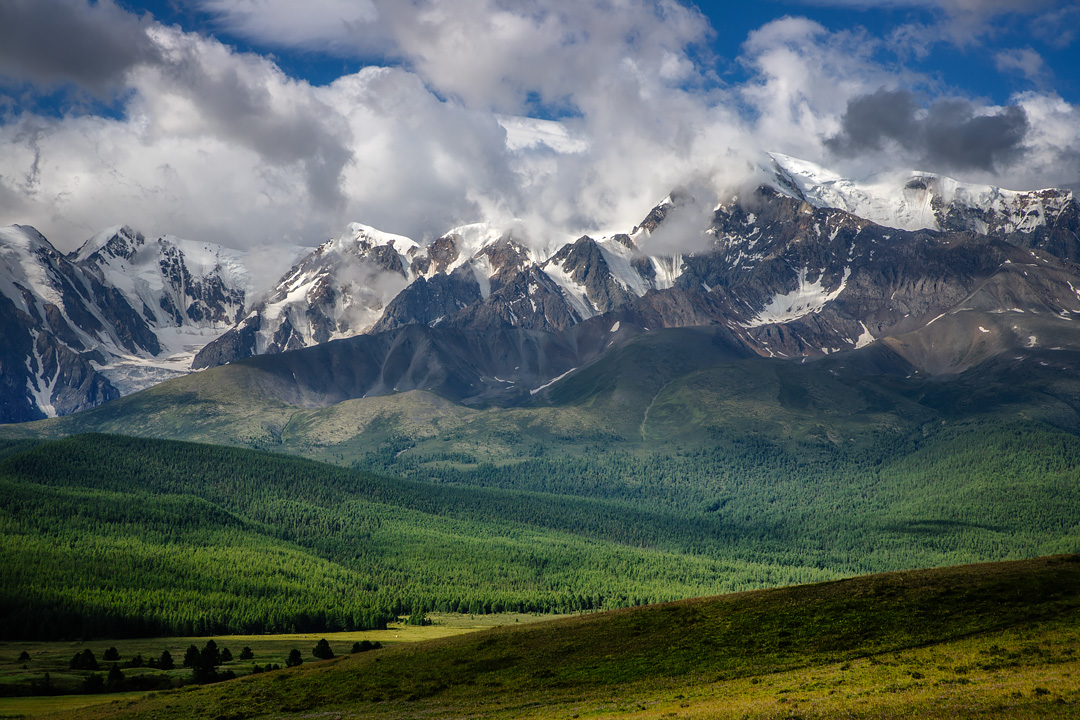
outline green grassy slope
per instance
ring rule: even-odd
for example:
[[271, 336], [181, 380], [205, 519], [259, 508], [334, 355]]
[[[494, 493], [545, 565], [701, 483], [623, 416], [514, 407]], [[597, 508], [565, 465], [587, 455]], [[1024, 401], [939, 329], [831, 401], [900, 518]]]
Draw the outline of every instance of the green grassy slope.
[[657, 457], [729, 443], [776, 445], [799, 462], [847, 462], [855, 453], [877, 462], [909, 450], [909, 444], [961, 422], [975, 433], [980, 425], [1036, 421], [1073, 433], [1080, 432], [1080, 379], [1067, 368], [1080, 365], [1071, 352], [1031, 351], [1024, 361], [1002, 359], [948, 378], [909, 377], [885, 348], [874, 346], [805, 363], [761, 358], [737, 359], [704, 328], [682, 328], [643, 334], [562, 379], [521, 407], [467, 407], [424, 392], [351, 400], [326, 408], [296, 408], [276, 400], [274, 378], [255, 363], [237, 363], [174, 380], [91, 410], [63, 418], [0, 428], [0, 437], [54, 437], [85, 432], [104, 432], [236, 445], [289, 452], [336, 464], [369, 466], [382, 460], [470, 470], [486, 462], [501, 464], [567, 456], [588, 458], [615, 453]]
[[309, 717], [325, 713], [337, 717], [732, 717], [1074, 717], [1080, 709], [1077, 609], [1080, 605], [1080, 556], [861, 577], [838, 582], [685, 601], [474, 634], [253, 677], [193, 691], [166, 693], [146, 700], [83, 711], [88, 718]]

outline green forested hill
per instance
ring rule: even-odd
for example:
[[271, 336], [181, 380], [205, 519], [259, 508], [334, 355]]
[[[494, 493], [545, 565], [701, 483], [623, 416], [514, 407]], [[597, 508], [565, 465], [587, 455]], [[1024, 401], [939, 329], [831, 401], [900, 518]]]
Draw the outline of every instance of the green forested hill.
[[667, 525], [674, 516], [655, 516], [600, 502], [580, 503], [561, 498], [505, 490], [427, 486], [257, 451], [90, 434], [37, 445], [8, 456], [0, 465], [0, 562], [2, 566], [2, 630], [4, 637], [31, 637], [327, 630], [379, 625], [389, 614], [421, 609], [480, 613], [507, 610], [551, 612], [638, 604], [720, 590], [827, 577], [836, 573], [780, 563], [749, 563], [726, 558], [715, 548], [707, 554], [680, 551], [703, 534], [690, 523]]
[[396, 479], [256, 450], [94, 434], [8, 447], [0, 455], [0, 493], [3, 635], [31, 637], [344, 629], [377, 625], [390, 614], [419, 609], [471, 612], [571, 610], [614, 607], [877, 571], [1071, 551], [1080, 539], [1080, 439], [1034, 424], [942, 433], [899, 454], [855, 454], [815, 464], [767, 445], [721, 446], [644, 459], [617, 455], [537, 459], [508, 465], [400, 465], [423, 480]]
[[[0, 446], [0, 487], [7, 633], [48, 634], [251, 631], [359, 626], [411, 609], [565, 611], [619, 606], [882, 571], [1080, 551], [1080, 380], [1062, 366], [1063, 353], [1001, 360], [943, 379], [898, 372], [885, 349], [875, 346], [806, 363], [692, 355], [708, 342], [708, 328], [653, 332], [636, 338], [515, 407], [467, 407], [424, 392], [351, 400], [326, 408], [294, 408], [275, 398], [273, 378], [253, 363], [238, 363], [187, 376], [76, 415], [1, 430], [10, 443]], [[213, 445], [101, 435], [42, 440], [100, 430], [128, 435], [209, 442]]]

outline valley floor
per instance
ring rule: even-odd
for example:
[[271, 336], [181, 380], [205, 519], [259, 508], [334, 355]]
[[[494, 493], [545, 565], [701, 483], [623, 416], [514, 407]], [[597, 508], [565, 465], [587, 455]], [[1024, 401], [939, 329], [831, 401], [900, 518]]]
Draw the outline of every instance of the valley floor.
[[[299, 648], [306, 662], [317, 662], [310, 651], [321, 638], [326, 638], [337, 656], [347, 655], [355, 642], [378, 642], [384, 647], [454, 636], [503, 625], [528, 623], [558, 617], [553, 615], [499, 614], [477, 616], [433, 613], [429, 615], [430, 625], [391, 624], [387, 629], [354, 632], [147, 638], [103, 639], [88, 641], [54, 641], [50, 642], [0, 641], [0, 719], [36, 716], [47, 713], [72, 710], [142, 698], [153, 693], [145, 691], [78, 694], [76, 690], [87, 673], [69, 669], [69, 663], [75, 654], [91, 648], [101, 667], [99, 673], [105, 676], [111, 664], [103, 659], [106, 648], [117, 647], [121, 667], [137, 654], [146, 659], [159, 657], [163, 650], [168, 650], [176, 663], [175, 670], [163, 671], [147, 667], [123, 670], [128, 678], [144, 675], [167, 675], [175, 684], [190, 683], [191, 669], [180, 667], [185, 650], [192, 645], [201, 648], [212, 638], [220, 649], [229, 648], [235, 659], [221, 666], [221, 671], [231, 670], [241, 677], [251, 674], [252, 665], [277, 664], [283, 666], [291, 649]], [[43, 683], [46, 675], [56, 694], [21, 696], [12, 696], [30, 685]], [[243, 647], [250, 647], [254, 657], [248, 661], [236, 659]], [[30, 655], [30, 661], [18, 660], [22, 651]]]

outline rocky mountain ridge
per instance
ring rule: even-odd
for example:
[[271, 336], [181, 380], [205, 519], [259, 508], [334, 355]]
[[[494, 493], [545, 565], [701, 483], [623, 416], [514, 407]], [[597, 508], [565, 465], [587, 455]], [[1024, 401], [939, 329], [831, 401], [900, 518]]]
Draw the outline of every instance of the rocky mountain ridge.
[[242, 253], [211, 244], [164, 236], [151, 240], [127, 226], [117, 226], [91, 237], [77, 251], [64, 255], [34, 229], [23, 225], [0, 228], [0, 325], [6, 333], [0, 360], [3, 372], [0, 421], [15, 422], [74, 412], [187, 372], [195, 351], [235, 325], [254, 287]]
[[[541, 258], [513, 235], [485, 226], [466, 226], [469, 235], [454, 229], [426, 246], [364, 227], [365, 243], [354, 256], [338, 255], [334, 264], [305, 263], [299, 272], [311, 290], [300, 294], [292, 277], [277, 292], [279, 302], [291, 303], [287, 320], [276, 325], [274, 313], [257, 307], [243, 323], [197, 355], [194, 367], [207, 367], [256, 355], [306, 347], [338, 337], [384, 332], [416, 323], [472, 331], [499, 327], [559, 333], [590, 318], [619, 310], [644, 318], [648, 328], [722, 324], [738, 334], [758, 355], [783, 357], [814, 356], [865, 345], [875, 339], [913, 331], [946, 312], [1011, 263], [1039, 274], [1076, 258], [1077, 203], [1070, 191], [1015, 192], [964, 184], [937, 176], [914, 174], [860, 187], [801, 161], [773, 155], [771, 167], [759, 168], [755, 184], [707, 209], [687, 191], [675, 191], [630, 232], [597, 239], [584, 236]], [[394, 292], [365, 307], [368, 321], [354, 324], [329, 301], [325, 287], [348, 290], [349, 284], [334, 277], [351, 264], [366, 264], [394, 280]], [[879, 224], [835, 205], [860, 209], [897, 225], [916, 225], [914, 210], [921, 208], [923, 226], [912, 230]], [[1060, 311], [1071, 311], [1076, 297], [1067, 284], [1050, 281]], [[659, 239], [673, 222], [679, 228], [694, 214], [707, 216], [680, 237]], [[304, 318], [319, 317], [323, 333], [306, 332]]]
[[[431, 344], [400, 333], [414, 324], [438, 329], [438, 345], [439, 367], [501, 367], [496, 381], [474, 371], [455, 396], [511, 400], [596, 356], [626, 334], [671, 327], [712, 325], [724, 328], [741, 351], [766, 357], [811, 358], [884, 340], [916, 367], [937, 373], [959, 371], [982, 352], [965, 352], [963, 361], [942, 360], [943, 340], [929, 350], [909, 336], [960, 312], [1010, 314], [1009, 324], [984, 322], [968, 341], [990, 353], [1029, 346], [1023, 325], [1040, 313], [1052, 322], [1069, 323], [1080, 310], [1080, 205], [1070, 190], [1019, 192], [966, 184], [925, 173], [894, 174], [856, 183], [789, 156], [771, 155], [739, 192], [713, 202], [676, 189], [628, 232], [597, 238], [583, 236], [546, 255], [532, 247], [520, 229], [478, 224], [460, 226], [424, 243], [355, 223], [296, 263], [266, 296], [252, 303], [240, 253], [164, 236], [152, 242], [126, 227], [101, 233], [67, 258], [54, 251], [49, 277], [75, 277], [86, 301], [109, 309], [88, 312], [113, 333], [69, 345], [64, 339], [86, 323], [69, 319], [68, 303], [22, 303], [24, 331], [43, 350], [21, 349], [27, 367], [42, 367], [51, 342], [76, 354], [66, 366], [83, 368], [80, 382], [30, 369], [67, 390], [27, 379], [23, 410], [8, 419], [71, 412], [137, 388], [104, 378], [121, 354], [144, 360], [172, 352], [174, 373], [195, 369], [301, 349], [355, 336], [388, 336], [364, 345], [383, 377], [396, 338], [407, 336], [419, 352]], [[590, 336], [588, 353], [561, 352], [566, 362], [531, 362], [523, 377], [477, 353], [513, 352], [477, 349], [469, 338], [514, 331], [504, 346], [557, 334], [559, 347]], [[375, 380], [363, 392], [391, 393], [404, 386]], [[174, 352], [179, 331], [189, 333], [184, 355]], [[81, 398], [53, 404], [52, 395]], [[6, 299], [23, 297], [13, 284]], [[404, 383], [411, 389], [427, 387], [424, 381]], [[409, 368], [422, 360], [410, 352]]]

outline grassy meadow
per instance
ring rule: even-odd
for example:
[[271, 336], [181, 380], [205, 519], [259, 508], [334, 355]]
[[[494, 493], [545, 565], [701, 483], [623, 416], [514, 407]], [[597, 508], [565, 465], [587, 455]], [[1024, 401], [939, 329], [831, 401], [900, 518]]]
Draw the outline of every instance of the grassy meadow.
[[[192, 670], [180, 666], [187, 648], [193, 645], [201, 649], [208, 640], [214, 640], [220, 650], [229, 649], [233, 659], [220, 665], [221, 672], [232, 670], [238, 677], [251, 674], [253, 665], [275, 664], [284, 667], [291, 649], [299, 649], [305, 662], [322, 662], [311, 654], [319, 640], [325, 638], [336, 656], [349, 655], [355, 642], [380, 643], [385, 650], [399, 645], [455, 636], [501, 625], [517, 625], [549, 619], [553, 616], [515, 614], [481, 615], [431, 614], [428, 625], [411, 625], [404, 622], [393, 623], [384, 630], [326, 633], [309, 633], [266, 635], [234, 635], [206, 637], [125, 638], [116, 640], [35, 642], [17, 641], [0, 642], [0, 718], [27, 716], [143, 697], [147, 691], [82, 694], [78, 691], [84, 679], [94, 671], [71, 670], [69, 666], [73, 656], [88, 649], [93, 652], [101, 668], [97, 673], [105, 675], [112, 663], [102, 659], [110, 646], [117, 649], [126, 680], [141, 677], [167, 678], [167, 684], [173, 687], [192, 683]], [[163, 650], [170, 653], [177, 666], [167, 671], [149, 667], [131, 668], [124, 667], [136, 654], [145, 659], [159, 658]], [[18, 695], [45, 687], [46, 672], [52, 695]], [[253, 658], [240, 661], [239, 656], [245, 647], [252, 651]], [[19, 659], [24, 652], [30, 656], [28, 660]]]
[[625, 609], [443, 638], [225, 682], [109, 704], [54, 717], [117, 718], [293, 718], [319, 716], [343, 718], [606, 718], [610, 717], [783, 718], [1069, 718], [1080, 712], [1080, 555], [899, 573]]

